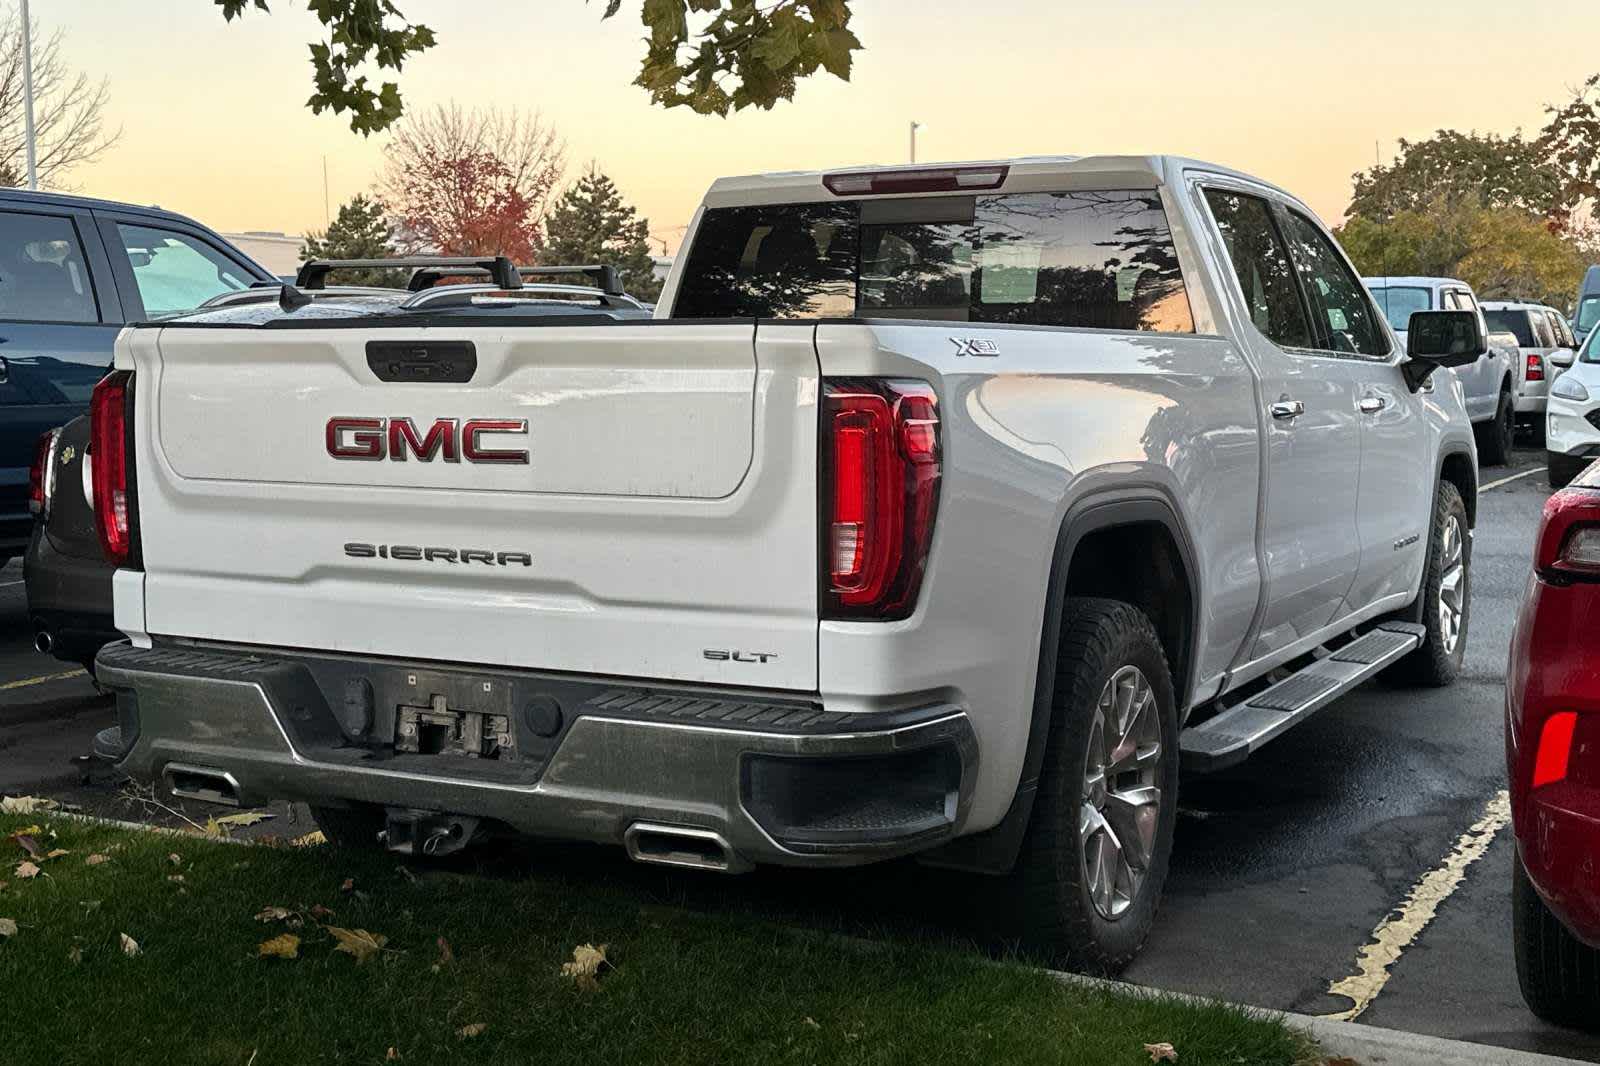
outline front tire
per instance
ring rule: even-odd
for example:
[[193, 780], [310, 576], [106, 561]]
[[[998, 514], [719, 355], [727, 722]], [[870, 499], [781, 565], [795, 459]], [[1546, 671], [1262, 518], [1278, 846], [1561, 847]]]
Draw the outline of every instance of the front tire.
[[1132, 961], [1151, 932], [1169, 864], [1175, 825], [1179, 761], [1177, 712], [1166, 654], [1149, 616], [1127, 603], [1099, 598], [1071, 598], [1065, 602], [1053, 695], [1052, 721], [1039, 787], [1019, 861], [1010, 878], [1012, 914], [1023, 923], [1023, 942], [1077, 969], [1116, 975]]
[[1442, 479], [1436, 492], [1427, 563], [1421, 591], [1421, 622], [1427, 630], [1423, 644], [1389, 669], [1390, 676], [1401, 682], [1436, 687], [1448, 686], [1455, 681], [1461, 669], [1470, 618], [1470, 568], [1471, 540], [1465, 505], [1455, 485]]
[[1532, 1013], [1553, 1024], [1589, 1030], [1600, 1029], [1600, 952], [1582, 943], [1549, 911], [1530, 881], [1519, 855], [1514, 857], [1512, 901], [1516, 970], [1522, 994]]
[[1550, 487], [1554, 489], [1564, 488], [1586, 468], [1592, 460], [1585, 458], [1573, 458], [1560, 453], [1547, 451], [1547, 470]]
[[1492, 420], [1477, 427], [1478, 451], [1481, 465], [1498, 466], [1508, 463], [1513, 446], [1514, 434], [1514, 414], [1512, 400], [1509, 391], [1502, 390], [1499, 395], [1496, 410]]

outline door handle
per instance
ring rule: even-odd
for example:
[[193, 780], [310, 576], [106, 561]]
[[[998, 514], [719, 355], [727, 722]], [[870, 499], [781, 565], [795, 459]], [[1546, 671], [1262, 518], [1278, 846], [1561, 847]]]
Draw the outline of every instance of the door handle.
[[1279, 420], [1291, 420], [1305, 413], [1305, 406], [1302, 401], [1294, 400], [1281, 400], [1272, 404], [1269, 409], [1273, 418]]
[[1359, 409], [1362, 413], [1369, 414], [1374, 414], [1384, 409], [1387, 405], [1387, 401], [1385, 398], [1376, 396], [1369, 396], [1361, 399], [1358, 404]]

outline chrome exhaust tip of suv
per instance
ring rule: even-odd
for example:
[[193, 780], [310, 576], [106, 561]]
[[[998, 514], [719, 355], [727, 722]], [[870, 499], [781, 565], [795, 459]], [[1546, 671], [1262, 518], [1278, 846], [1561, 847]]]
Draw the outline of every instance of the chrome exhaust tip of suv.
[[170, 762], [163, 770], [163, 775], [173, 796], [214, 804], [236, 807], [242, 806], [238, 782], [231, 773], [217, 769]]
[[753, 864], [739, 854], [719, 833], [708, 829], [635, 822], [624, 833], [624, 843], [629, 857], [638, 862], [730, 873], [743, 873], [753, 869]]

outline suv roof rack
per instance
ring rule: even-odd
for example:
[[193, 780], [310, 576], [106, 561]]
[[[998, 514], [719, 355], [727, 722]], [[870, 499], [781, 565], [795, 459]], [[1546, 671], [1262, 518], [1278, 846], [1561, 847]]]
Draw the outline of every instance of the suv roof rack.
[[420, 272], [425, 269], [436, 269], [442, 271], [436, 277], [480, 272], [489, 276], [501, 289], [510, 290], [521, 288], [521, 275], [515, 264], [506, 256], [478, 257], [417, 256], [376, 259], [316, 259], [305, 262], [296, 274], [295, 288], [315, 290], [324, 288], [327, 276], [335, 270], [358, 269], [412, 268]]
[[[596, 289], [608, 296], [626, 295], [615, 267], [609, 264], [585, 264], [520, 267], [515, 268], [520, 278], [553, 277], [579, 275], [593, 279]], [[480, 276], [489, 272], [480, 267], [453, 269], [429, 266], [417, 269], [410, 279], [408, 289], [413, 292], [424, 291], [445, 276]]]

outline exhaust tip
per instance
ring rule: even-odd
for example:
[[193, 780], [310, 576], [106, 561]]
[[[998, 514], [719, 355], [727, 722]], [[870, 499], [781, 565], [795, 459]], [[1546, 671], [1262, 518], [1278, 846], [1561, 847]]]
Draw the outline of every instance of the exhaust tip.
[[634, 822], [624, 833], [624, 843], [629, 857], [637, 862], [729, 873], [742, 873], [754, 868], [751, 863], [738, 854], [722, 835], [709, 829]]
[[40, 630], [35, 634], [34, 644], [35, 650], [43, 654], [50, 654], [54, 648], [55, 642], [52, 634], [45, 630]]
[[225, 806], [242, 807], [239, 784], [232, 774], [218, 769], [173, 763], [166, 766], [163, 773], [172, 794], [177, 797]]

